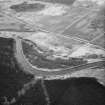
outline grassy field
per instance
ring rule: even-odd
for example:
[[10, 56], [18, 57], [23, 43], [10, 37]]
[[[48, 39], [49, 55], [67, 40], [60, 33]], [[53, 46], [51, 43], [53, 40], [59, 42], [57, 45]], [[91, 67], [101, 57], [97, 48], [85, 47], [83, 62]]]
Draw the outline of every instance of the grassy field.
[[[23, 24], [23, 22], [9, 16], [5, 14], [1, 13], [0, 12], [1, 17], [0, 18], [0, 31], [17, 31], [15, 32], [19, 31], [23, 32], [21, 31], [27, 31], [31, 29], [28, 29], [28, 28], [24, 22]], [[26, 29], [26, 27], [27, 27], [27, 28]]]
[[54, 3], [59, 3], [68, 5], [72, 5], [75, 1], [76, 0], [35, 0], [38, 1], [44, 1]]
[[[74, 24], [70, 27], [69, 27], [61, 34], [64, 34], [66, 36], [71, 36], [80, 38], [89, 42], [90, 42], [96, 38], [97, 37], [103, 34], [103, 32], [100, 28], [94, 29], [96, 28], [92, 27], [92, 24], [91, 26], [93, 19], [94, 21], [95, 16], [97, 16], [95, 12], [92, 12], [92, 13], [83, 19], [82, 19], [78, 22]], [[99, 44], [100, 45], [97, 41], [97, 46]]]
[[71, 7], [66, 15], [60, 16], [42, 16], [44, 17], [40, 19], [37, 23], [37, 24], [41, 24], [41, 28], [45, 30], [57, 33], [59, 33], [64, 30], [65, 30], [66, 27], [71, 25], [72, 23], [76, 21], [80, 18], [82, 17], [80, 16], [82, 16], [87, 13], [88, 13], [89, 10], [84, 8], [73, 8]]
[[[22, 4], [18, 5], [14, 5], [10, 7], [14, 9], [16, 9], [17, 13], [13, 14], [15, 13], [12, 13], [12, 11], [8, 11], [3, 10], [7, 13], [8, 12], [8, 14], [11, 14], [11, 16], [15, 17], [20, 20], [25, 22], [31, 25], [31, 24], [35, 26], [35, 29], [37, 25], [38, 26], [44, 30], [50, 31], [52, 32], [59, 33], [63, 30], [69, 25], [73, 23], [72, 22], [76, 21], [80, 17], [89, 11], [88, 9], [80, 7], [76, 8], [74, 7], [70, 7], [70, 9], [69, 9], [67, 14], [62, 16], [63, 15], [57, 16], [50, 16], [52, 15], [46, 16], [48, 15], [44, 16], [42, 16], [44, 15], [40, 16], [36, 14], [33, 13], [36, 12], [32, 10], [31, 12], [30, 8], [32, 7], [27, 6], [27, 4]], [[67, 2], [69, 4], [68, 2], [72, 3], [71, 2], [75, 0], [59, 0], [56, 2]], [[51, 0], [51, 2], [55, 2], [56, 0], [53, 1]], [[23, 12], [24, 13], [19, 13], [19, 12]], [[24, 6], [26, 5], [26, 7]]]

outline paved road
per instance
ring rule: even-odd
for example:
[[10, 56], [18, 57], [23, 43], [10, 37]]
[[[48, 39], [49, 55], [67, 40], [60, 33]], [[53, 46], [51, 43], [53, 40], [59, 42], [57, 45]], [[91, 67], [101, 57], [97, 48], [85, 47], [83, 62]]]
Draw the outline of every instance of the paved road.
[[23, 69], [26, 73], [30, 73], [33, 74], [38, 77], [39, 76], [43, 76], [44, 77], [49, 76], [62, 75], [66, 75], [67, 73], [67, 75], [80, 70], [92, 67], [102, 66], [105, 62], [105, 61], [93, 62], [95, 63], [81, 65], [77, 67], [71, 68], [66, 69], [61, 71], [43, 71], [32, 68], [32, 67], [28, 61], [26, 59], [23, 53], [21, 42], [21, 39], [15, 37], [16, 43], [16, 47], [15, 45], [16, 51], [16, 53], [15, 54], [18, 61], [23, 68]]

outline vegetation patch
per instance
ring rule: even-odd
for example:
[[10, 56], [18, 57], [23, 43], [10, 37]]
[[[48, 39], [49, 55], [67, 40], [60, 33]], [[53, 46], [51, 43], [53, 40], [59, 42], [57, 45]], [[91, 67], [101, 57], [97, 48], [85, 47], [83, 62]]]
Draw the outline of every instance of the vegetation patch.
[[43, 9], [44, 9], [45, 5], [40, 3], [32, 3], [22, 2], [24, 3], [17, 4], [10, 6], [10, 10], [11, 9], [17, 12], [34, 12], [39, 11]]

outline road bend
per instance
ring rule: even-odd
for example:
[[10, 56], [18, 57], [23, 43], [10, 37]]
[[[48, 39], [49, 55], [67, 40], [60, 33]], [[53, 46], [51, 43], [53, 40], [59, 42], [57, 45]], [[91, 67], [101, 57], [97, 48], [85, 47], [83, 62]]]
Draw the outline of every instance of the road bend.
[[16, 52], [15, 53], [16, 58], [18, 62], [23, 69], [24, 72], [32, 74], [36, 76], [37, 77], [42, 77], [53, 76], [62, 75], [66, 75], [67, 73], [67, 75], [80, 70], [85, 69], [92, 67], [96, 67], [99, 66], [99, 67], [103, 66], [104, 63], [105, 65], [105, 61], [100, 61], [92, 63], [80, 65], [75, 67], [65, 69], [61, 71], [60, 70], [58, 71], [52, 71], [54, 70], [50, 71], [44, 71], [33, 68], [25, 57], [24, 53], [23, 55], [22, 42], [21, 44], [22, 39], [20, 39], [17, 37], [14, 38], [16, 42], [15, 47]]

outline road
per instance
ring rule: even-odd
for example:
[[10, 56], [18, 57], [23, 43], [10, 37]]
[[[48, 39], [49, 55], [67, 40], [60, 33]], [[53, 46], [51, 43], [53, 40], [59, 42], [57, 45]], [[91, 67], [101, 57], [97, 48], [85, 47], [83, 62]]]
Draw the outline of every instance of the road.
[[[24, 72], [33, 74], [37, 77], [41, 77], [52, 76], [58, 75], [56, 76], [62, 75], [66, 75], [67, 73], [67, 75], [77, 71], [82, 70], [89, 68], [98, 66], [102, 66], [105, 62], [105, 61], [93, 62], [95, 63], [88, 64], [78, 65], [80, 66], [70, 68], [60, 71], [44, 71], [33, 68], [30, 64], [26, 59], [23, 53], [22, 44], [21, 43], [21, 39], [16, 36], [14, 36], [14, 38], [16, 41], [16, 43], [14, 47], [15, 51], [15, 55], [17, 60], [21, 66], [23, 68]], [[84, 18], [88, 15], [90, 14], [90, 12], [86, 14], [77, 20], [72, 23], [69, 27], [73, 27], [71, 26], [77, 23], [77, 22]], [[27, 25], [29, 26], [28, 23]], [[42, 31], [44, 31], [43, 29]]]
[[59, 34], [63, 34], [66, 30], [70, 29], [74, 24], [76, 24], [85, 18], [86, 18], [90, 15], [88, 14], [92, 14], [93, 11], [89, 11], [89, 12], [85, 14], [78, 19], [74, 21], [69, 25], [66, 27], [64, 27], [66, 28], [59, 33]]
[[33, 74], [37, 77], [41, 77], [54, 76], [59, 75], [57, 76], [62, 75], [66, 75], [67, 73], [67, 75], [77, 71], [82, 70], [93, 67], [102, 66], [104, 63], [105, 65], [105, 61], [100, 61], [88, 64], [86, 64], [80, 65], [76, 67], [70, 68], [60, 71], [46, 71], [38, 70], [32, 67], [28, 61], [26, 59], [23, 53], [21, 41], [22, 40], [17, 37], [13, 38], [16, 40], [16, 45], [14, 46], [16, 50], [15, 55], [19, 64], [20, 64], [24, 71], [24, 72]]

